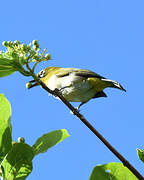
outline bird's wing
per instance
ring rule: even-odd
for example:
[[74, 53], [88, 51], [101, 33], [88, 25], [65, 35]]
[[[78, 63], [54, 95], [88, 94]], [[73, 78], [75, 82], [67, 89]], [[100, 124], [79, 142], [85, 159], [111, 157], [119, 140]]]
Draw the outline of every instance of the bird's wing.
[[59, 71], [57, 71], [56, 75], [59, 77], [64, 77], [70, 75], [72, 73], [73, 73], [77, 76], [79, 76], [85, 78], [89, 78], [93, 77], [101, 79], [105, 79], [105, 78], [94, 72], [87, 70], [82, 69], [70, 68], [64, 68]]
[[90, 78], [94, 77], [100, 79], [105, 78], [100, 75], [94, 72], [87, 70], [81, 70], [75, 73], [77, 74], [75, 75], [80, 76], [86, 78]]
[[67, 70], [72, 68], [62, 68], [56, 71], [56, 76], [59, 77], [63, 77], [67, 76], [72, 72], [69, 70]]

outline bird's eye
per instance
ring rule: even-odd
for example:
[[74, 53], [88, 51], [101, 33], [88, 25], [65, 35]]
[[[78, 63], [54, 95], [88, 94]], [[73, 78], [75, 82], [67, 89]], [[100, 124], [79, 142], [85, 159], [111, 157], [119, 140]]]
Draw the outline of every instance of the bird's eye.
[[38, 75], [39, 78], [43, 78], [45, 75], [45, 71], [43, 70], [41, 70]]

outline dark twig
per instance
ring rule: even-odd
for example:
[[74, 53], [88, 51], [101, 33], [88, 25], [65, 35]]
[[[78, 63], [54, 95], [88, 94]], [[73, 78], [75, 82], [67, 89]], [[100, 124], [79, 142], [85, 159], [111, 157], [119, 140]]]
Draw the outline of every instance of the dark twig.
[[61, 94], [58, 89], [56, 89], [53, 91], [48, 88], [37, 76], [33, 73], [28, 64], [26, 64], [27, 68], [31, 74], [35, 81], [39, 83], [43, 89], [44, 89], [49, 93], [57, 97], [59, 97], [59, 98], [73, 113], [75, 115], [92, 131], [107, 147], [123, 164], [126, 167], [140, 180], [144, 180], [144, 178], [130, 163], [115, 149], [101, 134], [86, 120], [83, 115], [76, 110]]
[[122, 161], [123, 165], [127, 167], [139, 180], [144, 180], [144, 178], [130, 163], [115, 149], [101, 134], [86, 120], [83, 115], [78, 112], [68, 101], [64, 98], [58, 90], [59, 89], [56, 89], [53, 91], [50, 90], [43, 82], [39, 80], [39, 83], [42, 87], [44, 89], [48, 92], [54, 95], [55, 96], [59, 97], [61, 100], [73, 113], [75, 115], [92, 131], [108, 148], [112, 153], [116, 155], [117, 158], [121, 161]]

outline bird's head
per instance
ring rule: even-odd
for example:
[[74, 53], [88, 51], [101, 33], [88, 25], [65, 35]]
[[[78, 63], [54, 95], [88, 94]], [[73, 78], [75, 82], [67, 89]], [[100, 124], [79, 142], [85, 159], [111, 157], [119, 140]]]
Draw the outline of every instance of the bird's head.
[[[37, 75], [37, 76], [41, 81], [46, 82], [44, 81], [49, 79], [49, 78], [55, 71], [56, 69], [57, 71], [58, 67], [48, 67], [40, 71]], [[38, 83], [34, 80], [29, 81], [26, 85], [26, 86], [29, 90], [31, 88], [39, 85], [39, 83]]]

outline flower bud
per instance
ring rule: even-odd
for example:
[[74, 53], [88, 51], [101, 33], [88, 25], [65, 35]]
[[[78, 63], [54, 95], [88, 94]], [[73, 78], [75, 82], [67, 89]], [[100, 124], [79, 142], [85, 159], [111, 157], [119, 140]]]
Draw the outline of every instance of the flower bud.
[[29, 51], [31, 49], [31, 45], [29, 45], [31, 44], [27, 45], [27, 50]]
[[19, 137], [18, 140], [19, 143], [24, 143], [25, 141], [26, 140], [22, 137]]
[[15, 40], [14, 43], [16, 46], [20, 45], [20, 42], [17, 40]]
[[33, 49], [36, 50], [37, 50], [37, 46], [35, 45], [33, 45]]
[[27, 90], [28, 89], [31, 88], [32, 85], [29, 81], [26, 85]]
[[7, 41], [8, 45], [8, 47], [11, 47], [13, 43], [11, 42], [13, 41]]
[[22, 44], [21, 46], [23, 51], [27, 52], [25, 51], [27, 51], [27, 47], [26, 44]]
[[32, 43], [32, 44], [37, 46], [38, 45], [39, 45], [37, 40], [33, 40]]
[[7, 41], [3, 41], [2, 44], [3, 46], [7, 47], [8, 46], [8, 42]]
[[47, 53], [45, 56], [46, 59], [49, 60], [51, 59], [51, 57], [50, 53]]
[[39, 44], [37, 40], [34, 40], [32, 41], [33, 47], [34, 50], [38, 50], [39, 46]]

